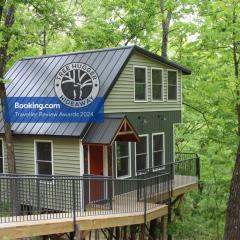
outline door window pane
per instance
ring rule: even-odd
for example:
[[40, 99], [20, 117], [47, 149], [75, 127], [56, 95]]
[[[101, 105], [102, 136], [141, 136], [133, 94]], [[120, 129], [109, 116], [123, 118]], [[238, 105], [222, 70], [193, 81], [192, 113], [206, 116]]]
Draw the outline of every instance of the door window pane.
[[127, 142], [117, 142], [116, 147], [116, 154], [117, 162], [116, 160], [117, 168], [117, 177], [122, 177], [131, 175], [130, 174], [130, 167], [129, 169], [130, 161], [130, 150], [129, 143]]

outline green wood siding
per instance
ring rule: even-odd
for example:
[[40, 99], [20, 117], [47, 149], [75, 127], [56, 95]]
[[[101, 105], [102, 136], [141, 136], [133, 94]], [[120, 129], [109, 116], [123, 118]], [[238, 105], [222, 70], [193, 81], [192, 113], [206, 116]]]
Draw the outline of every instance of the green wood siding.
[[[178, 71], [178, 92], [177, 101], [167, 102], [167, 69], [174, 69], [162, 64], [141, 54], [135, 53], [130, 58], [128, 63], [123, 70], [105, 102], [104, 109], [105, 107], [105, 112], [126, 112], [149, 111], [157, 111], [162, 110], [166, 111], [181, 110], [181, 71]], [[146, 66], [147, 68], [148, 102], [134, 102], [134, 66]], [[151, 67], [163, 68], [163, 81], [164, 85], [163, 98], [163, 102], [151, 102], [152, 95], [151, 86]]]
[[[165, 163], [168, 163], [174, 161], [174, 123], [181, 123], [181, 111], [162, 111], [158, 112], [153, 112], [125, 113], [139, 135], [144, 134], [149, 134], [149, 166], [152, 167], [152, 134], [154, 133], [165, 132]], [[131, 170], [132, 176], [135, 176], [135, 143], [131, 143]], [[114, 174], [116, 177], [116, 168], [115, 161], [113, 161], [114, 167]], [[113, 152], [115, 160], [115, 149]], [[145, 123], [143, 123], [143, 119], [145, 119]], [[161, 120], [163, 118], [166, 120]]]
[[[35, 174], [35, 169], [34, 146], [34, 140], [53, 140], [53, 162], [54, 174], [59, 175], [80, 175], [80, 150], [79, 143], [80, 145], [79, 139], [75, 138], [70, 138], [44, 137], [18, 136], [14, 136], [15, 152], [16, 161], [17, 173], [22, 174]], [[5, 172], [7, 172], [7, 158], [6, 145], [5, 147], [4, 156], [5, 162], [4, 167], [5, 165]]]

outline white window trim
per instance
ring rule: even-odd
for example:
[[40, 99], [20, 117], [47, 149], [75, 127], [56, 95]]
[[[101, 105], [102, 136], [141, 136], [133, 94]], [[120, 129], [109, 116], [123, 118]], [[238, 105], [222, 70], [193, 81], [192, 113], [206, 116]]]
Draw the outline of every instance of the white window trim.
[[[178, 102], [179, 99], [178, 98], [179, 91], [178, 88], [179, 83], [178, 78], [178, 71], [173, 69], [167, 69], [167, 85], [166, 89], [167, 93], [167, 100], [166, 98], [167, 102]], [[176, 72], [176, 79], [177, 77], [176, 82], [176, 100], [169, 100], [168, 97], [168, 72], [171, 72], [169, 71]]]
[[[151, 67], [151, 102], [164, 102], [164, 70], [163, 68]], [[162, 72], [162, 99], [160, 100], [154, 100], [153, 97], [153, 83], [152, 74], [152, 70], [161, 70]]]
[[[147, 66], [135, 65], [133, 67], [133, 75], [134, 91], [134, 102], [148, 102], [148, 85], [147, 72], [148, 68]], [[141, 68], [145, 69], [145, 82], [146, 86], [145, 93], [146, 99], [144, 100], [136, 100], [135, 97], [135, 68]]]
[[5, 139], [1, 138], [0, 139], [2, 142], [2, 151], [3, 157], [2, 155], [3, 165], [3, 170], [2, 174], [6, 173], [5, 172], [5, 157], [4, 144], [4, 140]]
[[[153, 143], [154, 139], [153, 141], [154, 136], [161, 135], [163, 135], [163, 165], [165, 165], [165, 133], [163, 132], [159, 132], [157, 133], [152, 133], [152, 164], [153, 168], [155, 167], [154, 164], [154, 141]], [[164, 166], [161, 168], [155, 169], [157, 170], [161, 170], [165, 169], [165, 166]]]
[[54, 175], [54, 166], [53, 151], [53, 140], [38, 140], [34, 139], [34, 154], [35, 170], [35, 174], [38, 175], [37, 168], [37, 149], [36, 144], [39, 142], [47, 142], [51, 143], [51, 149], [52, 165], [52, 175]]
[[129, 169], [129, 173], [130, 174], [119, 177], [117, 175], [117, 142], [115, 142], [115, 162], [116, 178], [119, 179], [123, 179], [130, 178], [132, 176], [131, 171], [131, 144], [132, 143], [128, 142], [129, 150], [128, 149], [129, 156], [129, 160], [128, 165]]
[[[146, 162], [147, 160], [146, 164], [146, 168], [149, 168], [149, 134], [141, 134], [143, 135], [139, 135], [139, 137], [147, 137], [147, 157]], [[134, 155], [135, 161], [135, 176], [137, 176], [137, 166], [136, 157], [137, 159], [136, 152], [136, 144], [137, 144], [135, 141], [135, 147], [134, 151], [135, 151], [134, 153], [135, 157]]]

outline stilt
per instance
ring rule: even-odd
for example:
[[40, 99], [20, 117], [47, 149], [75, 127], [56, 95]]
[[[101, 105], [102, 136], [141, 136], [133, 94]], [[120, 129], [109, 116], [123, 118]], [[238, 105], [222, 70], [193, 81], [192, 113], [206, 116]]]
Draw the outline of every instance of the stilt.
[[116, 240], [120, 240], [120, 228], [118, 227], [115, 228], [116, 234]]
[[95, 240], [99, 240], [99, 232], [97, 228], [95, 231]]
[[162, 218], [161, 216], [160, 231], [161, 231], [160, 234], [160, 240], [168, 240], [167, 229], [167, 216], [163, 216]]
[[108, 240], [112, 240], [113, 239], [113, 235], [114, 229], [113, 228], [109, 228], [108, 231], [109, 232], [108, 235]]
[[148, 240], [156, 240], [156, 233], [157, 223], [157, 219], [155, 219], [151, 221], [150, 222], [149, 236]]
[[139, 239], [142, 240], [146, 239], [145, 238], [145, 226], [146, 225], [142, 224], [140, 226], [140, 235]]
[[69, 238], [70, 240], [74, 240], [74, 232], [71, 232], [69, 236]]
[[124, 226], [123, 229], [123, 240], [127, 240], [127, 226]]
[[130, 228], [130, 240], [136, 240], [136, 225], [131, 225]]

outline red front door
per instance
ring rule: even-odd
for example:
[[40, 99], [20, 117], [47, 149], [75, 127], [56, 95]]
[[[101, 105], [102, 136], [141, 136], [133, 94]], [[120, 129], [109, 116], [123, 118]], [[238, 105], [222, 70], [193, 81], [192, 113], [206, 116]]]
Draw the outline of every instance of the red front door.
[[[92, 175], [99, 176], [103, 176], [103, 146], [90, 146], [89, 155], [90, 153], [90, 174]], [[103, 199], [104, 197], [104, 181], [100, 179], [92, 179], [90, 185], [90, 200], [93, 201], [99, 201]]]
[[90, 173], [91, 175], [95, 175], [99, 176], [103, 175], [103, 147], [101, 146], [90, 146]]

